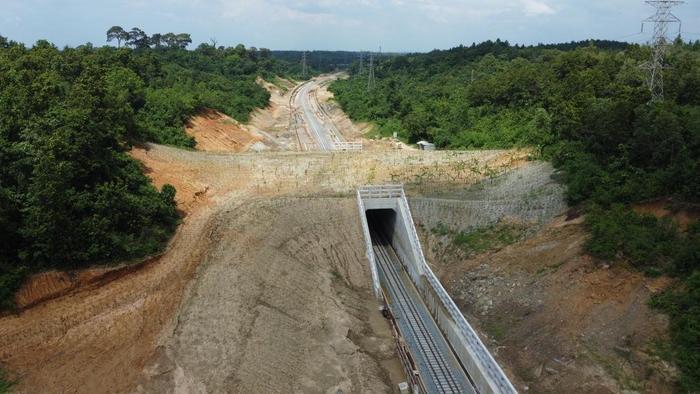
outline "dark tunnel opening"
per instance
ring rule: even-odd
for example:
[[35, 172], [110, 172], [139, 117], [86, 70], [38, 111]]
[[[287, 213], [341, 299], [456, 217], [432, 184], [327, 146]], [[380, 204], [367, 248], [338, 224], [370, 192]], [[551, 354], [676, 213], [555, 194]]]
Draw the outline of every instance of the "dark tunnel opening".
[[367, 210], [366, 215], [367, 221], [371, 237], [372, 237], [372, 243], [381, 245], [390, 244], [394, 234], [396, 222], [396, 212], [392, 209], [379, 209], [375, 210]]

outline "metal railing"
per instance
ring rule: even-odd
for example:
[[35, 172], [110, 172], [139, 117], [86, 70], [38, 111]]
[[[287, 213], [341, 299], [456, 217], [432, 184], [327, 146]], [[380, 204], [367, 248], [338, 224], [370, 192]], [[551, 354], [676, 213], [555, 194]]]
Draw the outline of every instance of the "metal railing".
[[[433, 316], [467, 370], [474, 380], [479, 391], [483, 393], [513, 393], [517, 392], [505, 374], [461, 312], [428, 265], [425, 259], [405, 193], [402, 187], [400, 196], [401, 213], [408, 226], [410, 241], [413, 248], [418, 251], [419, 259], [426, 280], [432, 291], [438, 298], [441, 308], [437, 308], [437, 305], [428, 305], [437, 316]], [[422, 289], [425, 297], [425, 286], [415, 282], [417, 288]], [[449, 316], [440, 316], [439, 311], [444, 308]], [[480, 375], [485, 375], [487, 382], [476, 378]], [[450, 321], [458, 326], [456, 331]]]
[[385, 184], [387, 185], [366, 186], [362, 186], [357, 189], [360, 197], [363, 199], [392, 198], [401, 198], [403, 194], [403, 185], [399, 184]]
[[364, 236], [366, 243], [366, 255], [369, 262], [372, 278], [373, 290], [376, 298], [381, 301], [383, 298], [383, 294], [378, 274], [378, 271], [373, 250], [372, 243], [366, 216], [365, 215], [365, 207], [362, 194], [362, 190], [358, 188], [357, 193], [358, 206], [361, 214], [361, 220]]
[[363, 143], [358, 141], [358, 142], [337, 141], [333, 143], [333, 150], [336, 151], [355, 151], [362, 152], [363, 150]]

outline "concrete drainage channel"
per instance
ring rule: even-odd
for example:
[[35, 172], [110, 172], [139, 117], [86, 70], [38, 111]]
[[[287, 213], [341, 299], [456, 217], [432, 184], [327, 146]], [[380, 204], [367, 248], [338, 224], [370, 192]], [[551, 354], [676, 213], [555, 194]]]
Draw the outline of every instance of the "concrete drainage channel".
[[406, 374], [408, 387], [401, 387], [402, 391], [410, 389], [414, 393], [516, 393], [514, 387], [447, 293], [425, 261], [404, 190], [402, 185], [361, 186], [357, 191], [357, 199], [372, 277], [374, 293], [380, 303], [380, 308], [391, 323], [396, 338], [397, 350]]

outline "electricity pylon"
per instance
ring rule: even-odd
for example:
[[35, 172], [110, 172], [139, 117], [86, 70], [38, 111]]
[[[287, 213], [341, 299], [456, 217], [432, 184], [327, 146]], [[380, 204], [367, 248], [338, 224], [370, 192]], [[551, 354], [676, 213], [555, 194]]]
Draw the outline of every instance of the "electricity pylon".
[[364, 59], [363, 52], [360, 52], [359, 63], [359, 74], [362, 74], [363, 72], [363, 67]]
[[671, 13], [672, 8], [686, 2], [675, 0], [648, 0], [646, 3], [656, 8], [656, 13], [642, 22], [642, 33], [646, 23], [654, 23], [654, 32], [653, 37], [650, 43], [652, 47], [652, 57], [650, 61], [641, 66], [650, 72], [648, 83], [651, 94], [651, 102], [663, 101], [664, 97], [664, 88], [663, 73], [665, 57], [669, 44], [668, 33], [669, 25], [676, 23], [679, 25], [679, 34], [681, 30], [681, 20]]
[[368, 91], [374, 88], [375, 86], [375, 81], [374, 60], [374, 55], [371, 51], [370, 53], [369, 68], [368, 82], [367, 89]]
[[302, 56], [302, 77], [305, 79], [307, 76], [307, 58], [306, 51], [303, 51]]

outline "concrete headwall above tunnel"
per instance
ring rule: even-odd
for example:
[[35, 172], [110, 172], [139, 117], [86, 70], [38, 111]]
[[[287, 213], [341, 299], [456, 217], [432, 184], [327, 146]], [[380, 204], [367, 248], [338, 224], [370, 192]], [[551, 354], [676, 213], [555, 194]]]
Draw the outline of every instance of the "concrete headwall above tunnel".
[[[364, 186], [357, 191], [358, 204], [366, 243], [367, 255], [371, 270], [375, 294], [382, 304], [391, 310], [396, 300], [386, 298], [387, 293], [392, 299], [398, 292], [391, 286], [410, 286], [419, 294], [419, 299], [409, 301], [420, 303], [420, 309], [424, 308], [429, 312], [431, 321], [439, 328], [439, 333], [429, 333], [429, 335], [437, 335], [449, 343], [449, 354], [445, 358], [456, 357], [459, 361], [460, 368], [466, 373], [476, 393], [516, 393], [515, 389], [443, 287], [426, 262], [420, 245], [409, 206], [402, 185]], [[411, 284], [405, 284], [397, 279], [396, 271], [393, 280], [387, 278], [386, 268], [388, 255], [396, 256], [397, 263], [410, 279]], [[398, 326], [399, 334], [405, 336], [400, 327], [411, 329], [414, 324], [423, 324], [415, 320], [407, 326], [406, 319], [401, 315], [402, 322]], [[413, 388], [426, 392], [453, 392], [440, 390], [440, 385]], [[428, 376], [431, 372], [425, 364], [417, 362], [418, 373]], [[420, 351], [426, 348], [415, 345], [412, 351]], [[389, 252], [379, 256], [376, 251], [384, 251], [385, 247]], [[382, 246], [378, 245], [377, 236], [381, 238]], [[415, 359], [420, 361], [422, 356], [418, 355]], [[406, 342], [410, 345], [411, 339], [407, 338]]]

